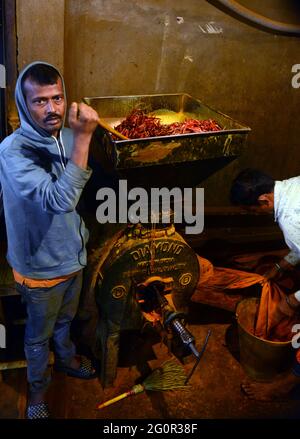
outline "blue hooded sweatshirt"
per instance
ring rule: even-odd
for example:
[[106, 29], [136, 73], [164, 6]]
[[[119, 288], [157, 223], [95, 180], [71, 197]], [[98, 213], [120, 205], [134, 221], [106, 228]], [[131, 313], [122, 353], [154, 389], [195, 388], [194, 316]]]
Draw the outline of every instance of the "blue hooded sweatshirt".
[[[34, 122], [28, 110], [21, 86], [22, 77], [29, 67], [35, 64], [51, 64], [40, 62], [29, 64], [22, 72], [17, 80], [15, 97], [21, 123], [20, 128], [6, 138], [0, 145], [0, 193], [2, 187], [4, 211], [8, 240], [7, 259], [12, 268], [24, 276], [35, 279], [49, 279], [69, 274], [78, 270], [86, 265], [86, 252], [85, 245], [88, 238], [88, 233], [83, 221], [76, 211], [76, 207], [83, 189], [91, 174], [91, 170], [78, 167], [70, 159], [73, 146], [73, 131], [67, 128], [61, 128], [58, 139], [45, 131]], [[63, 78], [58, 71], [60, 76], [65, 90]]]

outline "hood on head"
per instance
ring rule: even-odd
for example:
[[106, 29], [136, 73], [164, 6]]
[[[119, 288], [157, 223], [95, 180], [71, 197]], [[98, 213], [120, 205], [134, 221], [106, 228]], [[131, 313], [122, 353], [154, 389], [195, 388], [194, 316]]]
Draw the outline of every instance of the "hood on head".
[[[58, 69], [54, 66], [46, 62], [41, 61], [37, 61], [27, 65], [21, 72], [18, 78], [16, 83], [15, 94], [15, 98], [16, 104], [18, 111], [20, 120], [21, 128], [28, 132], [29, 127], [30, 127], [44, 137], [51, 137], [47, 131], [43, 129], [38, 125], [36, 123], [31, 116], [27, 106], [25, 98], [23, 94], [21, 85], [22, 79], [27, 70], [34, 65], [41, 64], [53, 67], [58, 73], [61, 79], [64, 93], [66, 101], [66, 96], [64, 80], [61, 74]], [[65, 116], [64, 114], [63, 125], [65, 120]]]

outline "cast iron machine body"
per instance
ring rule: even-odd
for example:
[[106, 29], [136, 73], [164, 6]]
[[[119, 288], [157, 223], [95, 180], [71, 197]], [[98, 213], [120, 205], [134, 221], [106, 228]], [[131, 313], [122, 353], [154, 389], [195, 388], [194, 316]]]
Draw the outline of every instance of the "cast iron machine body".
[[[151, 315], [151, 312], [156, 311], [156, 316], [160, 314], [168, 329], [177, 323], [183, 331], [181, 320], [199, 278], [199, 268], [197, 256], [176, 231], [173, 225], [166, 228], [158, 229], [154, 232], [143, 227], [129, 227], [113, 244], [106, 259], [98, 269], [99, 278], [96, 287], [96, 299], [99, 307], [100, 315], [98, 329], [98, 352], [101, 363], [101, 381], [105, 387], [113, 384], [116, 374], [118, 359], [120, 334], [122, 330], [142, 328], [144, 315]], [[152, 298], [150, 289], [159, 287], [162, 293]], [[165, 294], [172, 294], [172, 304], [165, 304]], [[177, 328], [171, 332], [178, 332]]]

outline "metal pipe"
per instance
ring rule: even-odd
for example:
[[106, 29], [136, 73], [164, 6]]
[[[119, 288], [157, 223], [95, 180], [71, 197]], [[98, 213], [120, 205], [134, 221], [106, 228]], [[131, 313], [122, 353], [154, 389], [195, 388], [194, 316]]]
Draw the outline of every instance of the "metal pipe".
[[205, 341], [200, 352], [196, 354], [197, 359], [193, 367], [190, 372], [185, 381], [185, 385], [187, 385], [190, 379], [199, 363], [203, 355], [205, 350], [208, 343], [208, 341], [212, 331], [209, 329], [205, 339]]
[[224, 8], [234, 13], [238, 18], [242, 18], [250, 24], [258, 25], [261, 29], [274, 32], [278, 34], [284, 35], [295, 36], [300, 36], [300, 26], [272, 20], [249, 9], [243, 6], [234, 0], [206, 0], [215, 6], [219, 7]]

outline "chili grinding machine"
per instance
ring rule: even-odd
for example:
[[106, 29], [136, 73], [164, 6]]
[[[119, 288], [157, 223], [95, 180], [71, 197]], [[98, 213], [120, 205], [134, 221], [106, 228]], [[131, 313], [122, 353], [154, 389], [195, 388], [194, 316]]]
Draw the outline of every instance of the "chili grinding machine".
[[[129, 224], [111, 238], [100, 252], [95, 265], [97, 275], [94, 279], [94, 285], [99, 314], [96, 355], [101, 361], [101, 380], [104, 387], [113, 385], [117, 370], [120, 336], [121, 331], [128, 329], [141, 328], [145, 317], [168, 334], [172, 352], [179, 357], [191, 352], [200, 360], [200, 355], [195, 346], [194, 337], [185, 327], [184, 318], [190, 298], [201, 276], [197, 256], [180, 234], [176, 232], [174, 224], [158, 224], [154, 226], [149, 224]], [[110, 97], [84, 97], [85, 102], [93, 107], [104, 121], [114, 127], [134, 109], [142, 109], [149, 113], [159, 109], [192, 115], [196, 119], [213, 119], [222, 127], [222, 131], [197, 133], [126, 140], [115, 140], [111, 134], [99, 127], [95, 133], [92, 144], [92, 158], [108, 172], [114, 172], [120, 179], [126, 179], [131, 187], [141, 187], [148, 190], [152, 187], [194, 187], [209, 176], [225, 166], [240, 155], [245, 148], [247, 135], [251, 129], [240, 124], [229, 117], [208, 107], [198, 100], [186, 94], [153, 95]]]

